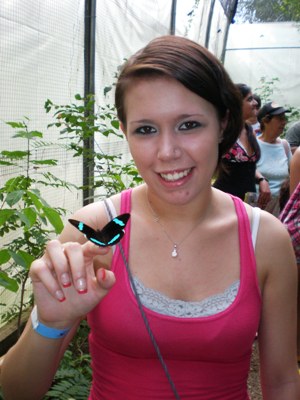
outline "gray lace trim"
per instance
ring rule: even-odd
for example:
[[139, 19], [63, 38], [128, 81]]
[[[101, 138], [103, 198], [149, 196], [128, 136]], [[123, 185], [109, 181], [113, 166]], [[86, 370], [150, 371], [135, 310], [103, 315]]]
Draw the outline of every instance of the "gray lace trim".
[[190, 302], [180, 300], [172, 299], [153, 289], [145, 287], [143, 283], [134, 275], [133, 279], [142, 304], [147, 308], [163, 315], [185, 318], [193, 318], [211, 316], [223, 311], [231, 305], [235, 299], [239, 290], [240, 282], [239, 280], [230, 285], [223, 293], [213, 295], [200, 301]]

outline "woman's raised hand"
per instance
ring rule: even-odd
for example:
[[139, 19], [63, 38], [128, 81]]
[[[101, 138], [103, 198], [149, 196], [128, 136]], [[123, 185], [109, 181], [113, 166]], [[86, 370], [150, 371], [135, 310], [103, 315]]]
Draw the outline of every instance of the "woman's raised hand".
[[39, 320], [46, 325], [52, 327], [60, 329], [70, 327], [94, 308], [97, 304], [108, 292], [115, 282], [115, 278], [112, 271], [102, 268], [95, 270], [93, 263], [95, 256], [108, 254], [109, 248], [101, 248], [87, 241], [84, 245], [74, 242], [62, 243], [57, 240], [52, 240], [47, 244], [45, 255], [41, 258], [33, 262], [30, 269], [30, 276], [32, 281], [35, 301], [38, 309]]

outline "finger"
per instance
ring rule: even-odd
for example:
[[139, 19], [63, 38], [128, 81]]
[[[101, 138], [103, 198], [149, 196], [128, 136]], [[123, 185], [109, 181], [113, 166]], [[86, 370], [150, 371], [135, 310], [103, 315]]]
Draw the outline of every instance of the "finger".
[[72, 280], [70, 272], [69, 263], [68, 259], [65, 253], [65, 249], [63, 245], [57, 240], [52, 240], [47, 244], [45, 256], [43, 257], [48, 266], [48, 268], [53, 270], [63, 288], [69, 288], [72, 284]]
[[101, 288], [108, 290], [111, 289], [115, 282], [116, 281], [114, 273], [110, 270], [108, 270], [104, 268], [99, 268], [96, 272], [96, 276], [98, 284], [102, 287]]
[[83, 245], [76, 242], [70, 242], [62, 244], [59, 240], [53, 240], [48, 243], [46, 250], [45, 260], [48, 264], [48, 268], [53, 270], [63, 288], [67, 289], [74, 285], [77, 291], [82, 294], [87, 292], [87, 276], [86, 278], [87, 269], [95, 277], [92, 267], [92, 260], [97, 255], [106, 254], [109, 250], [109, 248], [102, 248], [90, 242], [87, 242]]
[[83, 247], [78, 243], [72, 242], [74, 243], [66, 243], [64, 247], [64, 253], [68, 261], [69, 271], [65, 272], [61, 276], [61, 278], [65, 278], [67, 276], [69, 280], [71, 280], [77, 291], [81, 294], [87, 293], [87, 282], [86, 265], [84, 256], [83, 251]]
[[58, 281], [53, 274], [53, 270], [49, 269], [47, 263], [42, 259], [38, 259], [32, 263], [30, 270], [30, 277], [33, 284], [37, 284], [41, 283], [52, 297], [56, 298], [60, 302], [65, 301], [65, 296]]
[[83, 253], [85, 258], [88, 259], [92, 259], [96, 256], [99, 255], [103, 255], [107, 254], [110, 250], [110, 247], [104, 247], [98, 246], [89, 241], [86, 242], [86, 243], [82, 245]]
[[104, 256], [105, 255], [110, 251], [111, 251], [111, 247], [101, 247], [94, 244], [90, 242], [86, 242], [82, 247], [85, 260], [86, 264], [86, 270], [88, 275], [94, 278], [95, 276], [95, 269], [97, 269], [98, 268], [94, 266], [98, 264], [96, 263], [95, 265], [95, 256], [99, 263], [101, 264], [101, 258], [97, 257], [100, 255]]
[[68, 261], [68, 265], [70, 272], [66, 271], [61, 275], [61, 279], [65, 282], [68, 278], [73, 284], [78, 292], [81, 294], [87, 293], [88, 287], [88, 283], [89, 279], [95, 277], [95, 273], [93, 267], [93, 260], [95, 256], [108, 253], [109, 249], [99, 247], [89, 242], [82, 245], [76, 242], [72, 242], [64, 244], [64, 253]]

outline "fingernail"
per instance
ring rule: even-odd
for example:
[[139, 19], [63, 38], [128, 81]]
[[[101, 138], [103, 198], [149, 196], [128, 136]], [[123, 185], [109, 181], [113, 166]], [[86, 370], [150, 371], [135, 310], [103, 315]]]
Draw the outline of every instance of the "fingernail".
[[61, 276], [61, 282], [63, 286], [63, 287], [67, 288], [65, 287], [69, 287], [71, 286], [71, 282], [70, 277], [68, 273], [63, 273]]
[[80, 279], [77, 279], [76, 283], [76, 287], [79, 293], [82, 294], [87, 292], [87, 288], [86, 279], [82, 278], [78, 278]]
[[58, 301], [62, 302], [66, 300], [66, 299], [63, 292], [61, 290], [57, 290], [55, 293], [55, 295]]
[[102, 280], [104, 281], [106, 277], [106, 270], [104, 267], [101, 272], [102, 274]]

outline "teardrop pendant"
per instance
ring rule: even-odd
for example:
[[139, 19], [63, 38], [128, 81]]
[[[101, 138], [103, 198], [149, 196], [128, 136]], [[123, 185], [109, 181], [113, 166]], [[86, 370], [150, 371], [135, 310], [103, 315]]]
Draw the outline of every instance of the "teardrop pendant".
[[177, 257], [178, 255], [177, 249], [177, 245], [175, 243], [171, 254], [173, 258]]

